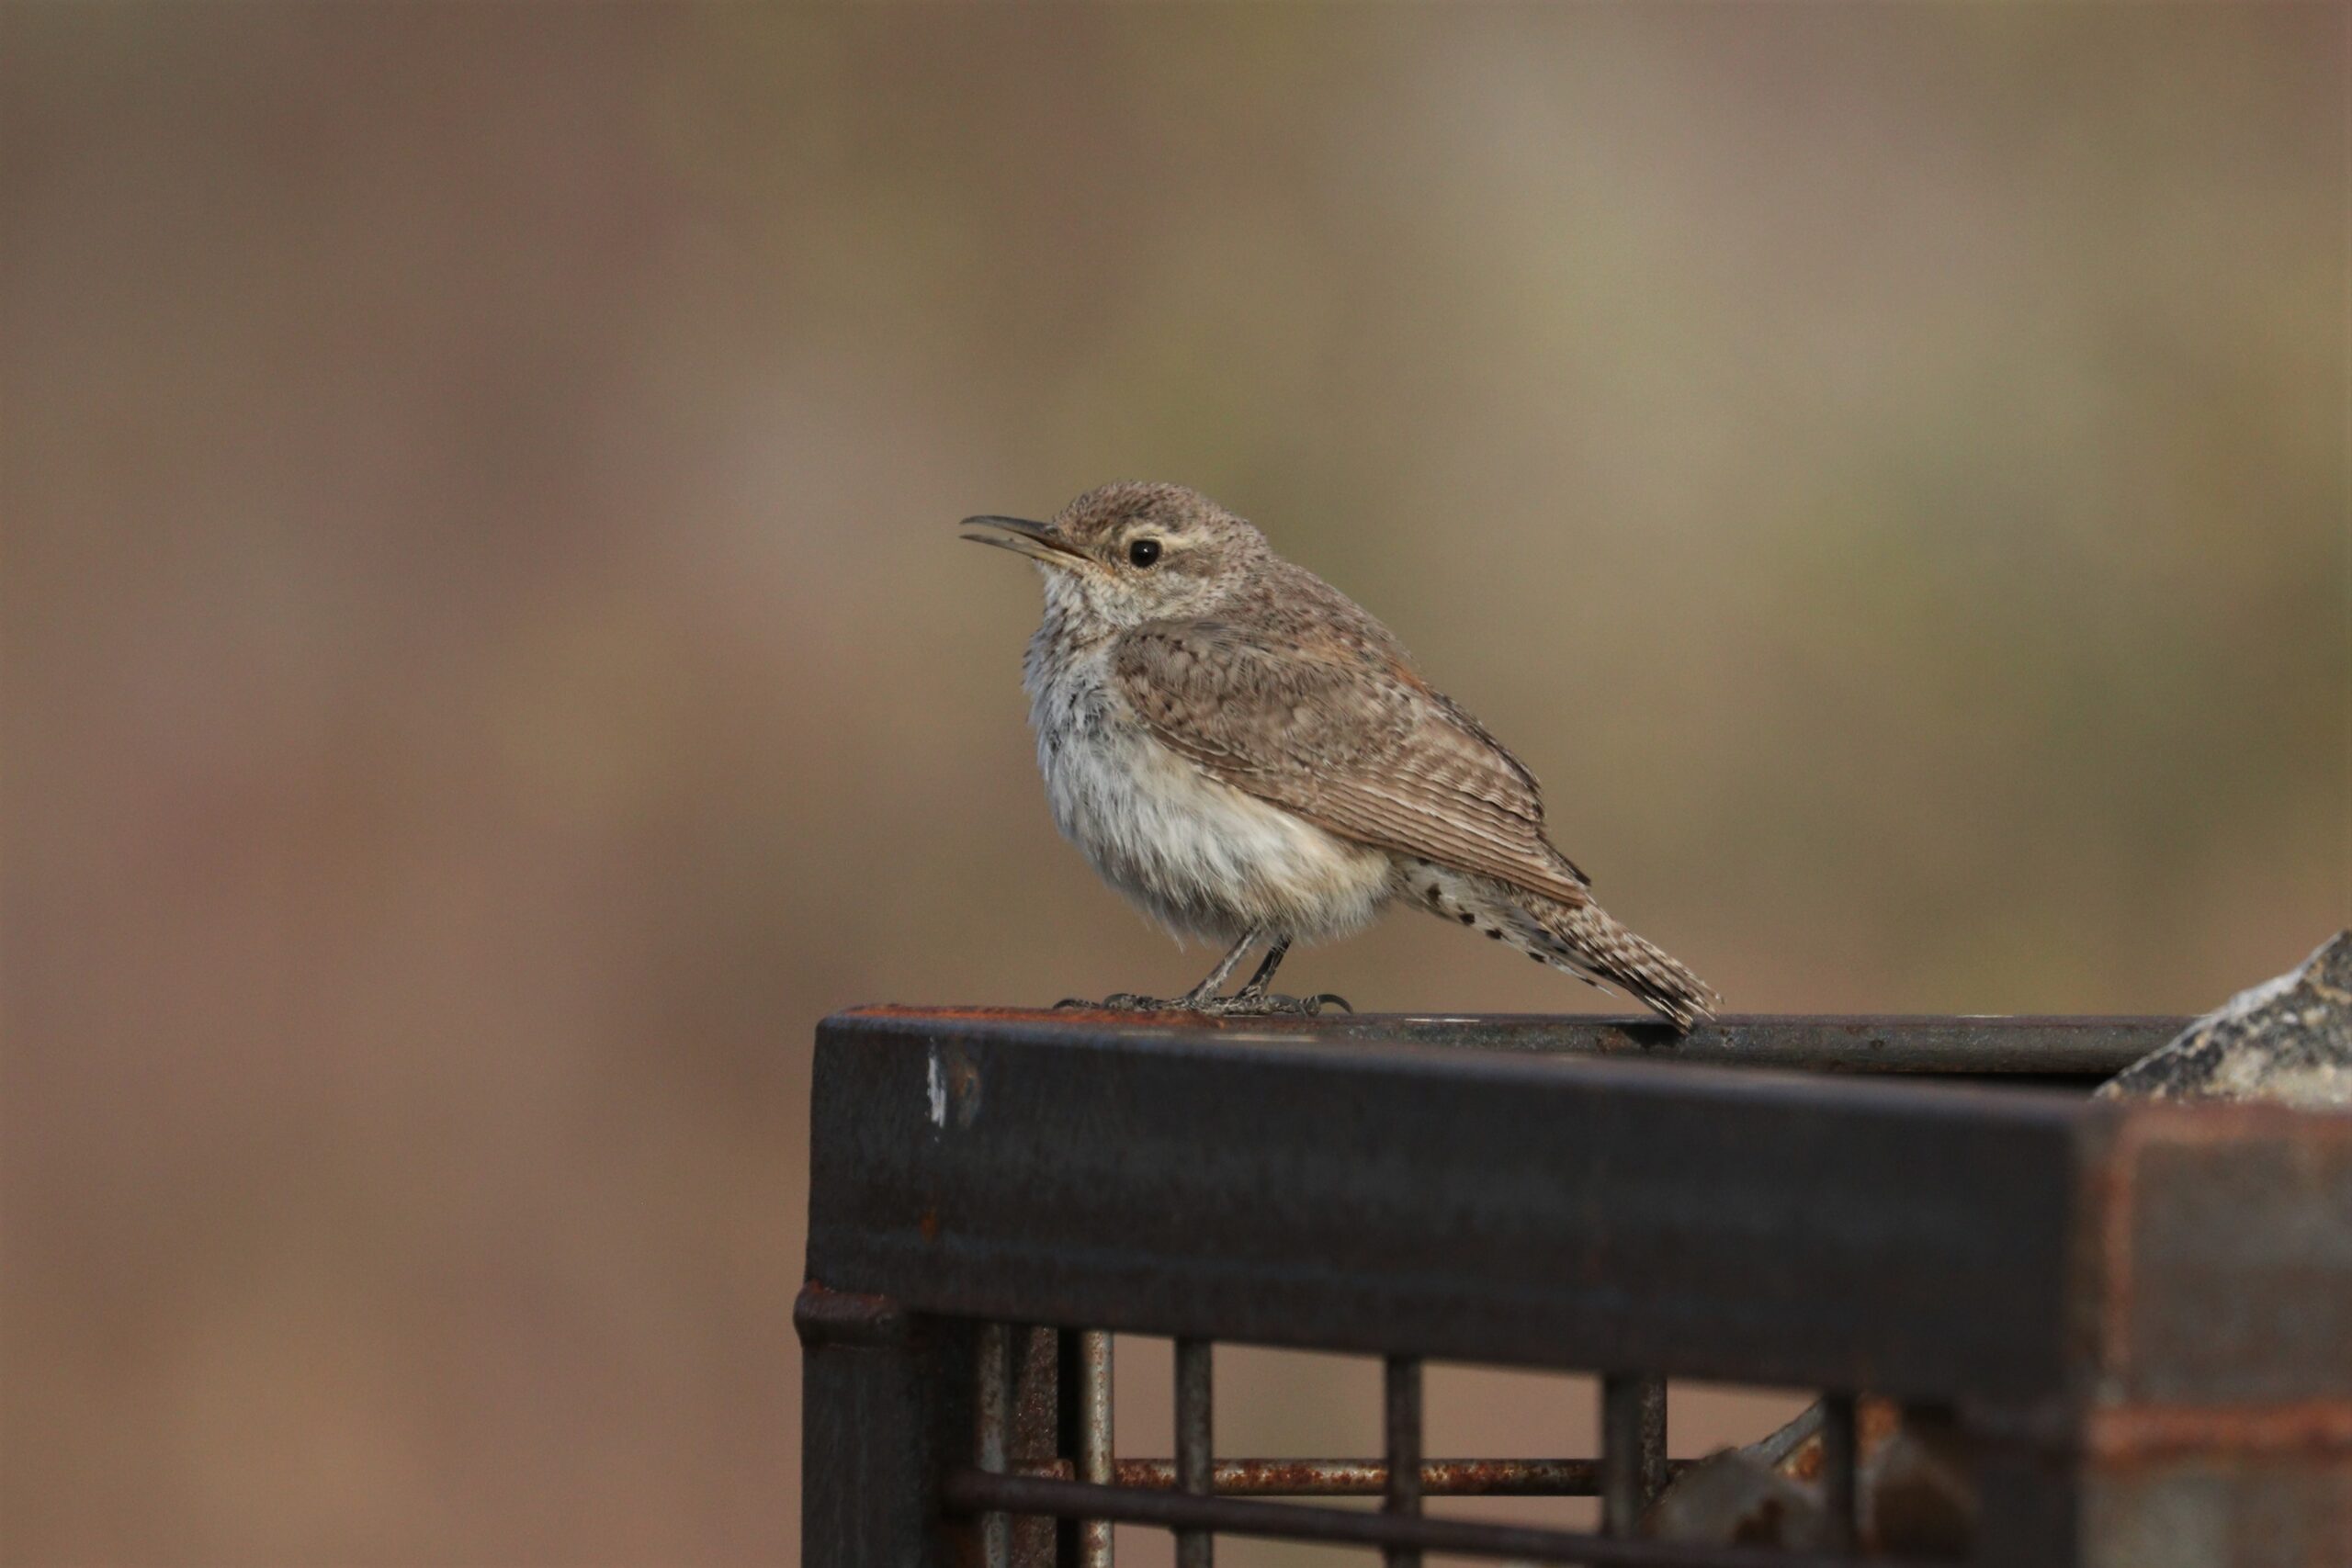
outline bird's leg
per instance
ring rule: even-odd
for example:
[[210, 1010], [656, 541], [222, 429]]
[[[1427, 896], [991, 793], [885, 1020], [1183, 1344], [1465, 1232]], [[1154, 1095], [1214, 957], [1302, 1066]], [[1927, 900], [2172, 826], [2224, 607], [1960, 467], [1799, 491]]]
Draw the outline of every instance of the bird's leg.
[[1216, 994], [1245, 953], [1261, 939], [1261, 933], [1247, 931], [1203, 980], [1177, 1001], [1178, 1006], [1196, 1010], [1216, 999]]
[[1278, 935], [1269, 948], [1258, 968], [1238, 993], [1237, 997], [1253, 997], [1265, 994], [1267, 987], [1287, 953], [1291, 939], [1286, 935]]
[[1057, 1009], [1122, 1011], [1217, 1011], [1222, 999], [1216, 995], [1245, 953], [1261, 939], [1260, 932], [1245, 932], [1202, 982], [1182, 997], [1174, 998], [1158, 998], [1129, 993], [1115, 993], [1098, 1002], [1069, 998], [1057, 1004]]
[[1287, 953], [1292, 940], [1287, 934], [1276, 934], [1258, 969], [1238, 992], [1228, 998], [1214, 998], [1204, 1004], [1204, 1010], [1228, 1015], [1257, 1016], [1284, 1014], [1314, 1015], [1328, 1003], [1333, 1003], [1346, 1010], [1353, 1011], [1347, 1000], [1329, 992], [1305, 998], [1269, 993], [1267, 987]]
[[1244, 954], [1265, 937], [1262, 932], [1246, 932], [1198, 985], [1180, 998], [1164, 999], [1118, 992], [1098, 1003], [1072, 998], [1057, 1006], [1118, 1011], [1186, 1011], [1211, 1016], [1314, 1015], [1329, 1003], [1352, 1012], [1347, 999], [1329, 992], [1306, 998], [1271, 994], [1266, 987], [1286, 955], [1292, 939], [1286, 934], [1275, 934], [1261, 964], [1240, 989], [1228, 998], [1216, 994]]

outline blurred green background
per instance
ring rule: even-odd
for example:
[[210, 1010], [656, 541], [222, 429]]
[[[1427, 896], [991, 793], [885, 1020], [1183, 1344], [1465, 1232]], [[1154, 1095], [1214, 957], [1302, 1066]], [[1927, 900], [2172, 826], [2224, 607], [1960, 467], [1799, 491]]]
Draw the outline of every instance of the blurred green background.
[[[1017, 670], [1038, 603], [1027, 570], [954, 540], [967, 512], [1041, 513], [1109, 478], [1176, 478], [1217, 495], [1377, 613], [1546, 780], [1556, 835], [1619, 914], [1693, 964], [1740, 1010], [2191, 1010], [2289, 965], [2347, 918], [2347, 17], [2343, 6], [1052, 8], [21, 5], [0, 10], [0, 504], [6, 525], [6, 1057], [0, 1105], [0, 1555], [12, 1564], [752, 1563], [797, 1556], [797, 1347], [808, 1044], [820, 1014], [862, 1000], [1013, 1001], [1187, 985], [1204, 965], [1129, 915], [1052, 833], [1034, 770]], [[1285, 979], [1382, 1010], [1578, 1010], [1604, 1000], [1435, 922], [1401, 915], [1365, 938], [1294, 957]], [[1363, 1368], [1232, 1357], [1220, 1399], [1227, 1447], [1371, 1449], [1376, 1408]], [[1589, 1439], [1580, 1394], [1464, 1373], [1439, 1388], [1439, 1448], [1559, 1453]], [[1164, 1451], [1164, 1396], [1139, 1351], [1122, 1441]], [[1679, 1445], [1755, 1434], [1755, 1410], [1693, 1404]]]

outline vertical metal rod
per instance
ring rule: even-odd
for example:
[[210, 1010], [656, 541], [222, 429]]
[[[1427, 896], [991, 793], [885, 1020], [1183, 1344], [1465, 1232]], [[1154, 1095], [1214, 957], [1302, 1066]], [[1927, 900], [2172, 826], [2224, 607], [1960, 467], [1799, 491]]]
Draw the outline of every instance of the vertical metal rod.
[[[1206, 1496], [1211, 1494], [1213, 1463], [1212, 1343], [1202, 1339], [1178, 1338], [1174, 1344], [1177, 1488], [1180, 1492]], [[1206, 1530], [1178, 1530], [1175, 1535], [1177, 1568], [1212, 1568], [1215, 1538]]]
[[1602, 1379], [1600, 1480], [1605, 1534], [1628, 1539], [1636, 1533], [1642, 1513], [1663, 1487], [1666, 1474], [1666, 1384], [1663, 1379], [1613, 1373]]
[[1639, 1467], [1642, 1505], [1645, 1511], [1662, 1495], [1668, 1483], [1668, 1385], [1666, 1380], [1659, 1378], [1644, 1381], [1640, 1425]]
[[1850, 1551], [1858, 1543], [1859, 1462], [1858, 1402], [1852, 1394], [1831, 1394], [1825, 1397], [1820, 1474], [1830, 1550]]
[[[1064, 1457], [1060, 1435], [1061, 1331], [1046, 1325], [1015, 1325], [1012, 1329], [1013, 1383], [1008, 1441], [1008, 1466], [1014, 1473], [1030, 1473]], [[1040, 1515], [1014, 1515], [1011, 1523], [1011, 1568], [1056, 1568], [1062, 1531], [1058, 1519]]]
[[[1393, 1516], [1415, 1517], [1420, 1515], [1423, 1452], [1423, 1363], [1419, 1357], [1391, 1355], [1385, 1359], [1385, 1381], [1386, 1484], [1384, 1512]], [[1382, 1550], [1386, 1568], [1420, 1568], [1423, 1553], [1417, 1548], [1391, 1545]]]
[[[991, 1322], [979, 1325], [977, 1347], [975, 1462], [980, 1470], [1002, 1472], [1008, 1468], [1012, 1395], [1012, 1363], [1014, 1337], [1009, 1325]], [[980, 1522], [984, 1568], [1007, 1568], [1010, 1562], [1010, 1517], [1001, 1511], [985, 1514]]]
[[[1106, 1331], [1086, 1331], [1079, 1334], [1080, 1422], [1079, 1479], [1099, 1484], [1115, 1483], [1113, 1392], [1113, 1335]], [[1080, 1522], [1080, 1568], [1114, 1568], [1114, 1529], [1108, 1520], [1090, 1519]]]

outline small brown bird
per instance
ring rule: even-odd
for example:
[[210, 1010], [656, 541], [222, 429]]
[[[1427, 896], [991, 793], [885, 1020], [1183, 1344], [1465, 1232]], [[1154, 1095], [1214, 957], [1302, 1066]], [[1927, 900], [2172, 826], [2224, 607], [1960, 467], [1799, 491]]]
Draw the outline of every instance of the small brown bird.
[[[1045, 616], [1025, 654], [1024, 681], [1054, 820], [1108, 882], [1173, 932], [1232, 944], [1201, 985], [1170, 1001], [1121, 994], [1098, 1006], [1231, 1014], [1313, 1011], [1323, 999], [1272, 996], [1267, 986], [1291, 944], [1351, 933], [1398, 898], [1469, 927], [1595, 985], [1618, 985], [1685, 1030], [1719, 1005], [1715, 993], [1680, 963], [1614, 920], [1591, 899], [1589, 878], [1548, 841], [1535, 778], [1465, 711], [1429, 684], [1385, 626], [1309, 571], [1278, 557], [1257, 528], [1195, 491], [1171, 483], [1117, 483], [1080, 495], [1047, 524], [993, 515], [966, 518], [967, 538], [1030, 556], [1045, 579]], [[1261, 942], [1269, 950], [1254, 976], [1231, 997], [1217, 994], [1241, 958]]]

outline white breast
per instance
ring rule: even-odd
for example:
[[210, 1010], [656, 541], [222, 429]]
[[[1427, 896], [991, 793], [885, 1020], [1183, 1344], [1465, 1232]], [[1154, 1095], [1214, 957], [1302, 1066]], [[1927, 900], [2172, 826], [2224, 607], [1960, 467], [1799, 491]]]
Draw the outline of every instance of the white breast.
[[1392, 890], [1391, 856], [1337, 837], [1210, 776], [1154, 741], [1108, 676], [1108, 642], [1073, 657], [1042, 658], [1033, 647], [1027, 682], [1040, 762], [1055, 822], [1107, 881], [1174, 933], [1230, 942], [1248, 931], [1287, 934], [1299, 942], [1342, 934], [1370, 920]]

